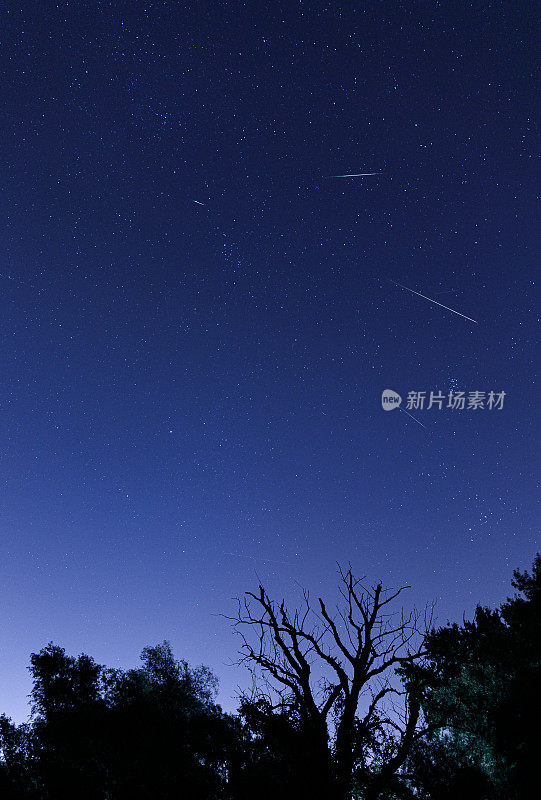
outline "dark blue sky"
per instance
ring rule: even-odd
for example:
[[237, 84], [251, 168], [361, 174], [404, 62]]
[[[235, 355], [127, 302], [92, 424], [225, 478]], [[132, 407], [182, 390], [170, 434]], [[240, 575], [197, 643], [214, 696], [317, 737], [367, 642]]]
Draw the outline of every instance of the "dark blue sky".
[[[459, 619], [478, 602], [496, 604], [507, 596], [514, 567], [528, 568], [538, 548], [538, 390], [534, 381], [538, 320], [538, 244], [534, 224], [536, 129], [534, 118], [535, 3], [518, 2], [215, 3], [133, 2], [7, 4], [2, 13], [2, 192], [0, 494], [0, 709], [21, 720], [26, 714], [28, 656], [51, 640], [113, 666], [134, 666], [143, 646], [168, 638], [179, 657], [208, 664], [222, 679], [221, 701], [229, 708], [236, 685], [248, 684], [243, 669], [229, 665], [238, 644], [221, 614], [234, 611], [233, 598], [263, 579], [271, 593], [296, 598], [299, 584], [333, 597], [337, 559], [372, 581], [412, 584], [411, 602], [438, 601], [439, 620]], [[407, 391], [506, 391], [503, 410], [412, 410], [420, 425], [402, 412], [384, 413], [379, 399], [384, 388]], [[476, 320], [475, 324], [395, 285], [394, 280]], [[331, 174], [381, 172], [365, 178], [338, 179]]]

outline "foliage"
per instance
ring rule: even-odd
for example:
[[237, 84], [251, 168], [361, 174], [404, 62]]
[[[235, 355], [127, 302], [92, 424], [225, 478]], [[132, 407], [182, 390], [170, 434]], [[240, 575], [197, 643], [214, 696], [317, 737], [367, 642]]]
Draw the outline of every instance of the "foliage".
[[479, 606], [472, 620], [439, 628], [417, 642], [417, 616], [387, 616], [387, 605], [398, 595], [379, 586], [365, 590], [349, 571], [341, 574], [344, 606], [332, 615], [321, 599], [314, 620], [308, 594], [304, 611], [289, 612], [284, 603], [275, 604], [262, 588], [244, 605], [240, 605], [237, 624], [257, 637], [243, 636], [243, 656], [255, 675], [267, 674], [267, 683], [256, 684], [253, 693], [242, 697], [238, 716], [225, 715], [216, 703], [217, 680], [206, 667], [194, 668], [175, 658], [167, 642], [143, 649], [140, 668], [125, 671], [103, 667], [87, 655], [71, 656], [52, 643], [30, 657], [32, 719], [19, 726], [0, 715], [0, 795], [3, 800], [206, 800], [269, 800], [308, 797], [312, 800], [506, 800], [522, 800], [536, 795], [541, 709], [541, 556], [536, 556], [531, 573], [514, 572], [514, 595], [495, 611]]
[[410, 755], [409, 764], [422, 797], [438, 799], [463, 794], [462, 787], [468, 785], [471, 797], [477, 800], [519, 800], [528, 795], [537, 781], [535, 756], [541, 744], [538, 722], [541, 712], [539, 685], [541, 678], [541, 558], [538, 554], [531, 574], [515, 571], [512, 585], [518, 592], [496, 611], [478, 606], [473, 620], [447, 626], [431, 632], [426, 642], [428, 660], [423, 666], [411, 668], [424, 687], [422, 704], [426, 719], [433, 729], [432, 737], [425, 745], [416, 747]]
[[31, 657], [33, 719], [31, 724], [17, 728], [4, 718], [0, 729], [5, 781], [25, 796], [54, 800], [77, 797], [83, 800], [122, 800], [129, 798], [176, 798], [181, 790], [183, 797], [201, 800], [224, 796], [227, 756], [234, 740], [232, 720], [215, 704], [216, 680], [206, 667], [190, 669], [185, 661], [175, 661], [169, 643], [143, 649], [141, 668], [127, 671], [104, 669], [87, 656], [69, 657], [62, 648], [51, 644]]

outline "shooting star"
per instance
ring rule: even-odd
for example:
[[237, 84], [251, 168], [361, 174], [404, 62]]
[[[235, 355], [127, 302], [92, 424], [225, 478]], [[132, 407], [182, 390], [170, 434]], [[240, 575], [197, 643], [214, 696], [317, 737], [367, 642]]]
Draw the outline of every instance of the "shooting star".
[[331, 178], [339, 178], [360, 177], [378, 175], [383, 174], [380, 172], [369, 172], [369, 173], [347, 174], [337, 175], [333, 175], [327, 177]]
[[453, 309], [442, 304], [437, 301], [426, 296], [401, 284], [398, 283], [393, 280], [389, 279], [393, 284], [435, 304], [449, 311], [477, 324], [479, 322]]
[[403, 411], [406, 414], [419, 425], [426, 429], [426, 425], [425, 427], [423, 424], [407, 411], [404, 409], [400, 407], [399, 406], [399, 410]]
[[196, 200], [193, 200], [193, 202], [200, 205], [204, 206], [206, 205], [201, 202]]

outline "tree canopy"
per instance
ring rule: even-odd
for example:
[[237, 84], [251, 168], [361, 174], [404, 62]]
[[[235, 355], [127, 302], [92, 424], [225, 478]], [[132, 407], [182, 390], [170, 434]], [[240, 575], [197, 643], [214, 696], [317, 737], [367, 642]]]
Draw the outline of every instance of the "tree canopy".
[[217, 703], [217, 680], [206, 666], [194, 667], [175, 657], [168, 642], [144, 648], [139, 667], [127, 670], [106, 668], [84, 653], [74, 657], [53, 642], [29, 657], [32, 680], [30, 721], [19, 725], [0, 715], [0, 796], [8, 800], [191, 800], [269, 800], [307, 797], [316, 800], [521, 800], [535, 795], [538, 768], [541, 666], [541, 557], [537, 555], [531, 573], [515, 571], [512, 583], [515, 593], [496, 610], [478, 606], [472, 619], [428, 630], [425, 616], [392, 609], [403, 589], [385, 591], [381, 585], [367, 586], [348, 570], [340, 573], [341, 604], [332, 612], [322, 598], [313, 603], [306, 591], [300, 610], [272, 600], [262, 586], [241, 600], [235, 622], [242, 635], [241, 661], [249, 667], [254, 680], [253, 692], [241, 695], [238, 714], [225, 714]]
[[435, 799], [457, 796], [465, 785], [480, 787], [477, 794], [467, 795], [482, 800], [519, 800], [527, 796], [537, 779], [536, 755], [541, 745], [539, 722], [541, 715], [541, 699], [539, 688], [541, 677], [541, 556], [536, 556], [531, 573], [515, 571], [512, 586], [517, 592], [496, 610], [478, 606], [472, 621], [465, 620], [462, 625], [452, 624], [431, 632], [425, 643], [427, 658], [423, 665], [412, 668], [424, 686], [422, 706], [425, 716], [433, 731], [431, 739], [413, 750], [410, 761], [421, 796]]

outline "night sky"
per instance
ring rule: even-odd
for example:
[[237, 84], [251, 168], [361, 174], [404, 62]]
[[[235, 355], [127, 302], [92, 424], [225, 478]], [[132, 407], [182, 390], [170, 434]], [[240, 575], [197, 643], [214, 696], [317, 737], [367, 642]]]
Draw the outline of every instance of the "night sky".
[[[538, 309], [535, 215], [535, 3], [525, 2], [202, 2], [49, 2], [4, 5], [1, 28], [2, 110], [0, 476], [0, 708], [19, 721], [27, 716], [29, 654], [52, 641], [110, 666], [135, 667], [142, 647], [169, 638], [177, 656], [208, 665], [221, 678], [220, 702], [233, 709], [235, 688], [249, 685], [248, 675], [233, 663], [238, 643], [223, 614], [235, 613], [233, 598], [263, 581], [271, 594], [296, 600], [300, 585], [334, 598], [337, 560], [373, 582], [412, 584], [407, 604], [437, 600], [438, 621], [459, 620], [479, 602], [498, 605], [509, 594], [512, 569], [529, 567], [538, 548], [537, 472], [539, 401], [535, 380]], [[484, 408], [446, 408], [449, 392], [486, 392]], [[402, 408], [386, 414], [380, 399], [385, 388], [401, 394]], [[425, 407], [404, 412], [409, 391], [427, 391]], [[488, 392], [506, 392], [502, 408], [487, 408]], [[445, 395], [443, 407], [427, 408], [430, 391]], [[377, 174], [346, 179], [329, 176], [366, 172]]]

